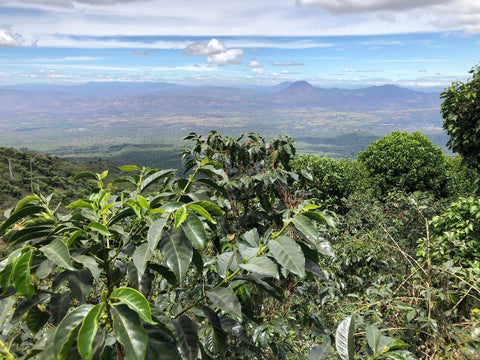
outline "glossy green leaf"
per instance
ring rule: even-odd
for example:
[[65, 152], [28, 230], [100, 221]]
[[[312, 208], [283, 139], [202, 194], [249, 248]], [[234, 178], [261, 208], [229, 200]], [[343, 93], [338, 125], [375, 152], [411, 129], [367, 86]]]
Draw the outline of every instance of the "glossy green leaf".
[[219, 274], [222, 278], [226, 276], [227, 271], [235, 271], [239, 268], [238, 267], [235, 257], [236, 257], [236, 253], [229, 251], [231, 252], [224, 252], [217, 257], [217, 262], [218, 272]]
[[93, 357], [93, 343], [98, 331], [99, 324], [98, 324], [100, 316], [104, 307], [104, 303], [100, 303], [91, 308], [87, 315], [84, 318], [78, 333], [77, 345], [78, 351], [82, 358], [86, 360], [91, 360]]
[[127, 266], [128, 287], [132, 288], [139, 291], [142, 295], [146, 297], [150, 296], [152, 288], [152, 283], [154, 276], [151, 271], [147, 270], [141, 274], [131, 261]]
[[69, 204], [69, 205], [65, 207], [69, 209], [74, 209], [78, 208], [82, 209], [83, 208], [87, 208], [94, 209], [94, 202], [92, 201], [82, 200], [78, 200]]
[[92, 173], [88, 172], [83, 172], [78, 174], [74, 177], [74, 181], [76, 181], [80, 179], [87, 179], [98, 180], [96, 175]]
[[155, 250], [156, 247], [162, 236], [163, 229], [166, 223], [167, 219], [168, 218], [160, 218], [152, 223], [148, 231], [147, 236], [148, 245], [152, 251]]
[[181, 228], [177, 228], [163, 234], [160, 243], [160, 250], [167, 265], [175, 274], [179, 282], [181, 282], [187, 271], [192, 260], [193, 254], [191, 243], [186, 237], [182, 229]]
[[188, 209], [195, 211], [197, 214], [205, 218], [206, 220], [214, 223], [215, 222], [208, 211], [206, 209], [199, 205], [195, 203], [188, 204]]
[[4, 293], [10, 285], [11, 283], [12, 276], [14, 264], [21, 255], [21, 253], [22, 249], [20, 248], [11, 253], [4, 263], [5, 264], [1, 272], [0, 273], [0, 288], [1, 288]]
[[33, 202], [38, 204], [41, 200], [39, 196], [35, 194], [31, 195], [30, 195], [23, 198], [19, 201], [18, 202], [13, 210], [13, 213], [17, 212], [19, 210], [29, 204]]
[[148, 243], [143, 243], [136, 247], [132, 257], [133, 262], [137, 269], [139, 273], [144, 273], [147, 265], [147, 262], [152, 258], [153, 254], [152, 250], [150, 248]]
[[164, 170], [161, 170], [154, 173], [144, 178], [139, 188], [139, 192], [141, 193], [150, 186], [154, 184], [163, 178], [168, 177], [174, 174], [176, 170], [172, 169], [168, 169]]
[[142, 196], [140, 195], [135, 196], [137, 197], [138, 204], [144, 209], [148, 210], [150, 209], [150, 205], [146, 199]]
[[151, 310], [149, 304], [147, 300], [141, 293], [134, 289], [126, 287], [121, 287], [123, 288], [118, 288], [113, 291], [110, 296], [110, 299], [115, 299], [120, 301], [127, 305], [130, 309], [136, 312], [141, 317], [143, 321], [153, 324], [155, 324], [151, 317]]
[[278, 267], [275, 263], [266, 256], [256, 257], [249, 259], [247, 263], [239, 264], [239, 267], [247, 271], [258, 274], [263, 275], [270, 276], [279, 279]]
[[113, 330], [115, 337], [123, 346], [125, 354], [125, 360], [131, 360], [144, 359], [146, 355], [148, 338], [147, 334], [142, 325], [141, 319], [137, 313], [124, 304], [117, 304], [111, 307], [111, 312], [113, 320]]
[[211, 300], [214, 305], [229, 314], [232, 314], [238, 317], [241, 322], [242, 314], [241, 305], [238, 299], [235, 295], [231, 288], [219, 287], [206, 292], [207, 297]]
[[65, 244], [62, 240], [57, 238], [47, 245], [41, 248], [42, 251], [47, 258], [52, 261], [58, 266], [70, 270], [75, 270], [72, 264], [70, 256], [69, 250]]
[[102, 235], [107, 236], [112, 236], [112, 234], [111, 234], [106, 226], [97, 222], [93, 221], [87, 227], [87, 228], [95, 231]]
[[337, 228], [335, 222], [332, 217], [327, 215], [323, 212], [319, 210], [314, 210], [316, 211], [309, 211], [303, 214], [306, 216], [311, 219], [316, 221], [319, 223], [323, 223], [333, 228]]
[[269, 240], [269, 249], [278, 263], [293, 273], [302, 277], [306, 276], [305, 275], [305, 257], [302, 251], [300, 246], [292, 239], [288, 237], [284, 236], [280, 236], [275, 239]]
[[18, 303], [16, 304], [14, 312], [11, 319], [11, 323], [13, 324], [21, 320], [24, 315], [25, 314], [33, 307], [38, 305], [42, 303], [42, 299], [40, 299], [39, 294], [36, 293], [32, 298], [33, 299], [24, 299]]
[[174, 320], [174, 324], [177, 331], [178, 336], [180, 344], [180, 349], [184, 359], [189, 360], [196, 360], [198, 355], [199, 346], [199, 342], [197, 332], [197, 327], [195, 323], [186, 315], [182, 315], [176, 320]]
[[62, 360], [67, 359], [71, 348], [80, 328], [82, 322], [86, 315], [87, 315], [93, 306], [89, 304], [84, 304], [86, 305], [82, 305], [71, 312], [63, 319], [57, 328], [54, 335], [54, 339], [53, 348], [56, 355], [57, 359]]
[[73, 260], [85, 266], [90, 272], [96, 281], [99, 281], [101, 273], [100, 268], [95, 258], [91, 256], [84, 255], [78, 254], [74, 254], [70, 256]]
[[4, 238], [10, 247], [11, 246], [18, 245], [22, 243], [26, 242], [30, 240], [45, 238], [52, 234], [52, 227], [48, 225], [42, 225], [40, 226], [30, 226], [20, 230], [12, 231], [6, 234]]
[[254, 228], [244, 233], [244, 237], [247, 242], [253, 247], [258, 247], [260, 244], [260, 238], [258, 232], [256, 228]]
[[187, 210], [185, 206], [183, 206], [176, 210], [174, 220], [174, 227], [176, 228], [179, 226], [186, 220], [187, 216]]
[[134, 165], [123, 165], [125, 166], [121, 166], [118, 168], [122, 171], [128, 172], [131, 171], [138, 171], [141, 169], [138, 166]]
[[336, 348], [338, 353], [342, 360], [353, 360], [354, 358], [355, 347], [354, 342], [354, 332], [355, 324], [353, 316], [349, 316], [342, 321], [339, 325], [336, 331], [335, 338]]
[[315, 345], [310, 351], [307, 360], [323, 360], [327, 359], [327, 358], [332, 351], [332, 347], [328, 345]]
[[222, 210], [215, 204], [209, 201], [198, 201], [194, 203], [194, 204], [199, 206], [205, 209], [209, 214], [219, 216], [223, 216], [224, 214]]
[[161, 209], [167, 213], [170, 213], [175, 211], [185, 206], [185, 204], [181, 202], [171, 202], [164, 204], [159, 208]]
[[203, 250], [207, 243], [207, 237], [205, 231], [204, 226], [201, 220], [194, 214], [188, 214], [185, 222], [181, 226], [187, 238], [189, 239], [193, 246], [202, 250]]
[[381, 331], [376, 327], [372, 325], [368, 326], [367, 326], [365, 330], [366, 332], [367, 343], [373, 353], [372, 356], [379, 354], [379, 346], [381, 334]]
[[16, 212], [12, 213], [8, 219], [4, 222], [0, 228], [0, 235], [2, 235], [8, 227], [20, 220], [28, 216], [32, 216], [40, 213], [45, 210], [42, 206], [34, 205], [27, 205]]
[[382, 350], [382, 351], [386, 351], [399, 350], [406, 349], [410, 346], [408, 344], [401, 340], [397, 339], [393, 339], [389, 338], [390, 341], [386, 344]]
[[295, 226], [306, 238], [308, 240], [314, 243], [316, 243], [318, 239], [319, 235], [318, 231], [314, 223], [307, 217], [304, 215], [300, 214], [298, 215], [292, 219], [292, 221]]
[[19, 294], [25, 296], [29, 299], [33, 297], [35, 290], [33, 286], [30, 282], [30, 274], [31, 264], [33, 256], [33, 250], [29, 250], [22, 254], [14, 263], [12, 271], [12, 284], [17, 292]]

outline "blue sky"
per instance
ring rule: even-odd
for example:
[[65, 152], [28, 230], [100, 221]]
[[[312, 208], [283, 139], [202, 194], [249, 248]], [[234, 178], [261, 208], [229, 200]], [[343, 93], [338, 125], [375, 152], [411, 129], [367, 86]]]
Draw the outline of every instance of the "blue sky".
[[89, 81], [159, 81], [190, 85], [274, 85], [283, 81], [306, 80], [317, 86], [338, 87], [390, 84], [421, 87], [445, 87], [453, 81], [465, 79], [470, 68], [480, 63], [480, 2], [476, 0], [325, 0], [175, 0], [0, 0], [0, 85], [24, 83], [75, 83]]

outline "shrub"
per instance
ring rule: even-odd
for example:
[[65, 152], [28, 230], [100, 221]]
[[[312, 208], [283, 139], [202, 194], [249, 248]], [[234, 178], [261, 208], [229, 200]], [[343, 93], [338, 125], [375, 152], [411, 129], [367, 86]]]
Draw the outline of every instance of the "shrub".
[[358, 161], [364, 165], [375, 183], [383, 194], [393, 190], [399, 190], [408, 192], [421, 191], [431, 191], [437, 196], [442, 196], [446, 194], [447, 174], [446, 161], [441, 149], [437, 147], [425, 136], [417, 131], [411, 134], [395, 131], [383, 138], [373, 142], [362, 152], [358, 153]]

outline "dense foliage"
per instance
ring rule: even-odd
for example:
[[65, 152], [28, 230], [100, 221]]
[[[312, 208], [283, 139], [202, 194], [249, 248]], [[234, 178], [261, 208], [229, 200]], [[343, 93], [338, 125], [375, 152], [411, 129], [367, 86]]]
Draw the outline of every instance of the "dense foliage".
[[447, 144], [454, 152], [461, 154], [466, 162], [478, 169], [480, 165], [480, 159], [478, 155], [480, 151], [480, 67], [477, 66], [470, 71], [471, 77], [468, 81], [464, 83], [459, 81], [454, 83], [442, 92], [441, 96], [444, 100], [441, 106], [441, 112], [444, 119], [443, 127], [447, 132], [450, 138]]
[[479, 249], [480, 207], [475, 184], [476, 172], [463, 164], [459, 156], [446, 158], [423, 134], [394, 132], [372, 143], [355, 161], [296, 155], [295, 145], [289, 136], [279, 136], [269, 141], [255, 133], [224, 137], [213, 131], [206, 137], [193, 133], [186, 137], [191, 146], [182, 152], [185, 174], [179, 177], [176, 171], [123, 166], [120, 177], [113, 179], [107, 172], [82, 172], [76, 176], [79, 197], [63, 207], [42, 192], [58, 193], [60, 187], [69, 188], [69, 181], [42, 188], [33, 162], [51, 158], [10, 149], [4, 151], [4, 170], [11, 182], [22, 180], [31, 190], [6, 213], [6, 220], [0, 225], [1, 247], [0, 276], [0, 358], [75, 359], [300, 359], [315, 360], [392, 359], [401, 360], [480, 359], [480, 256]]
[[436, 147], [429, 139], [418, 131], [411, 133], [395, 131], [383, 138], [373, 142], [363, 151], [358, 153], [358, 161], [364, 165], [372, 176], [375, 183], [384, 194], [397, 188], [408, 192], [421, 191], [431, 191], [438, 196], [446, 195], [445, 192], [447, 180], [447, 173], [445, 157], [441, 149]]
[[95, 171], [103, 171], [106, 167], [112, 170], [116, 169], [110, 164], [103, 161], [93, 161], [87, 164], [77, 164], [46, 154], [42, 154], [26, 150], [19, 150], [0, 147], [0, 210], [3, 211], [15, 205], [17, 201], [25, 196], [33, 193], [54, 194], [54, 202], [61, 202], [65, 203], [89, 194], [87, 183], [83, 181], [76, 182], [72, 181], [75, 175], [88, 169]]
[[308, 172], [309, 176], [304, 176], [298, 184], [297, 191], [304, 191], [304, 195], [320, 204], [324, 208], [329, 209], [341, 214], [346, 211], [346, 200], [353, 194], [358, 191], [367, 190], [369, 187], [368, 174], [365, 168], [359, 163], [347, 159], [337, 160], [326, 157], [321, 157], [309, 155], [301, 155], [292, 162], [293, 169], [300, 174]]
[[[292, 154], [291, 139], [281, 138], [268, 142], [252, 134], [241, 141], [211, 134], [206, 141], [195, 135], [188, 137], [196, 140], [192, 151], [186, 151], [187, 167], [193, 171], [187, 178], [176, 178], [173, 170], [140, 169], [135, 166], [121, 167], [132, 174], [116, 180], [111, 184], [129, 183], [133, 188], [116, 194], [102, 182], [107, 174], [82, 173], [76, 177], [94, 179], [97, 187], [89, 198], [78, 200], [68, 205], [69, 213], [62, 215], [50, 206], [50, 198], [32, 195], [20, 200], [1, 229], [10, 252], [1, 264], [0, 283], [4, 293], [2, 302], [15, 307], [15, 313], [8, 315], [8, 305], [2, 315], [9, 320], [2, 331], [10, 341], [8, 352], [29, 357], [38, 354], [40, 359], [93, 358], [101, 355], [102, 359], [182, 358], [195, 359], [199, 353], [205, 358], [250, 356], [282, 357], [304, 351], [297, 342], [283, 341], [291, 336], [288, 317], [291, 299], [299, 298], [308, 273], [319, 274], [318, 258], [331, 255], [330, 244], [320, 236], [319, 230], [333, 222], [314, 205], [289, 202], [287, 169]], [[251, 165], [256, 167], [252, 188], [240, 180], [246, 178]], [[230, 224], [231, 213], [238, 217], [239, 212], [245, 215], [245, 220]], [[246, 204], [257, 219], [257, 227], [245, 212]], [[225, 167], [204, 157], [205, 152], [223, 162]], [[147, 191], [155, 182], [162, 190], [151, 194]], [[279, 201], [269, 195], [269, 191], [285, 195]]]

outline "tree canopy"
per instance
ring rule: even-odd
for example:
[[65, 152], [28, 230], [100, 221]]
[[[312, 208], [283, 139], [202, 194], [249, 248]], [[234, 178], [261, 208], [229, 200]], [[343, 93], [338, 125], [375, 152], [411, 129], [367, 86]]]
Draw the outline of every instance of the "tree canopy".
[[480, 66], [470, 69], [471, 79], [464, 83], [459, 81], [452, 83], [451, 86], [444, 90], [441, 95], [444, 100], [441, 106], [441, 113], [444, 120], [443, 127], [447, 132], [450, 138], [447, 144], [451, 150], [458, 153], [464, 157], [464, 161], [472, 165], [478, 169], [480, 165], [480, 159], [478, 155], [480, 151]]
[[395, 131], [383, 138], [373, 142], [363, 151], [358, 153], [358, 161], [364, 164], [378, 187], [384, 193], [398, 188], [406, 192], [423, 191], [431, 191], [437, 195], [443, 195], [446, 190], [447, 175], [446, 160], [442, 150], [434, 145], [428, 138], [418, 131], [411, 133]]

